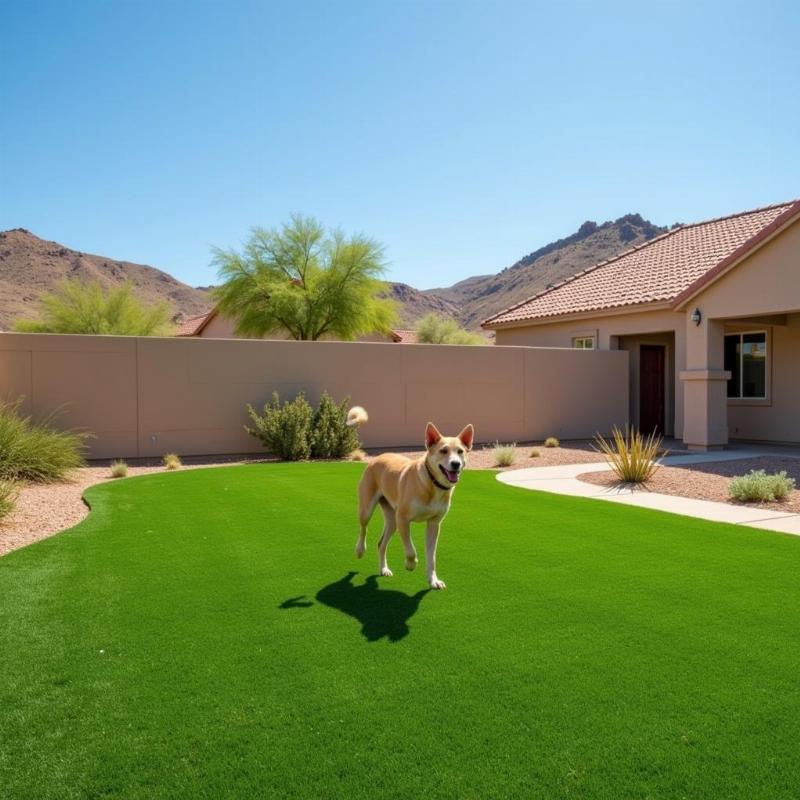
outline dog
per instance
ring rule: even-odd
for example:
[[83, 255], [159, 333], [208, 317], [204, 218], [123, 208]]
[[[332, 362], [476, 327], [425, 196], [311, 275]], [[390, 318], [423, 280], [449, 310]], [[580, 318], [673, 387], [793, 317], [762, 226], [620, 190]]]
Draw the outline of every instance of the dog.
[[[394, 531], [399, 530], [405, 553], [405, 565], [408, 570], [414, 570], [419, 562], [409, 526], [413, 522], [427, 522], [425, 546], [428, 583], [432, 589], [441, 590], [447, 586], [438, 576], [436, 570], [436, 552], [441, 523], [448, 512], [454, 489], [465, 466], [467, 453], [472, 449], [474, 438], [474, 427], [468, 424], [456, 437], [444, 437], [432, 422], [428, 422], [425, 431], [426, 454], [415, 461], [399, 454], [382, 454], [371, 461], [363, 475], [358, 488], [360, 534], [354, 551], [358, 558], [363, 557], [366, 550], [367, 527], [376, 506], [380, 504], [384, 517], [384, 529], [378, 544], [380, 574], [388, 578], [393, 574], [387, 563], [387, 548]], [[359, 406], [348, 411], [347, 425], [360, 426], [368, 420], [367, 412]]]

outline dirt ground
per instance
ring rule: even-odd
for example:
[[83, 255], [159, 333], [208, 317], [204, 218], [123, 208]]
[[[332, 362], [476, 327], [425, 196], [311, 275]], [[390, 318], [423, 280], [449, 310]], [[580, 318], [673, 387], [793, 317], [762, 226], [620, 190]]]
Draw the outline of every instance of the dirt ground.
[[[723, 462], [702, 463], [684, 466], [660, 467], [643, 491], [749, 506], [790, 513], [800, 513], [800, 492], [796, 489], [783, 501], [741, 504], [731, 499], [728, 493], [728, 487], [732, 478], [759, 469], [772, 473], [783, 470], [800, 485], [800, 458], [784, 456], [764, 456], [754, 458]], [[617, 477], [608, 471], [581, 474], [578, 479], [597, 485], [612, 487], [618, 485]]]

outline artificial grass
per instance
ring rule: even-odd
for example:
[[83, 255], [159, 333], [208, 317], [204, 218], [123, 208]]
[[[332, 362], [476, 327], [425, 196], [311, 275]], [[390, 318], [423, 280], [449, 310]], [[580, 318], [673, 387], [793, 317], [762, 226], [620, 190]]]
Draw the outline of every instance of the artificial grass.
[[69, 532], [0, 558], [0, 793], [3, 798], [507, 798], [795, 798], [800, 792], [800, 585], [800, 539], [604, 503], [530, 492], [500, 485], [489, 472], [466, 473], [442, 531], [439, 572], [450, 588], [440, 593], [425, 591], [424, 572], [406, 573], [398, 540], [389, 548], [394, 579], [375, 578], [378, 513], [371, 527], [370, 552], [363, 562], [351, 556], [357, 533], [355, 491], [361, 464], [276, 464], [190, 471], [117, 481], [88, 490], [93, 514]]

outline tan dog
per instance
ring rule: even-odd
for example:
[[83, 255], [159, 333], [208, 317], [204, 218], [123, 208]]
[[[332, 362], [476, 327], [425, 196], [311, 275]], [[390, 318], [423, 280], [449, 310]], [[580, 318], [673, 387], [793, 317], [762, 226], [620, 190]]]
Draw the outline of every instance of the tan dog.
[[[445, 589], [445, 583], [438, 578], [436, 571], [436, 551], [441, 522], [449, 510], [453, 488], [458, 481], [466, 462], [466, 454], [472, 449], [474, 430], [472, 425], [468, 425], [455, 437], [444, 437], [433, 423], [428, 422], [425, 433], [426, 456], [415, 460], [396, 454], [383, 454], [374, 459], [366, 469], [359, 485], [359, 519], [361, 531], [355, 550], [357, 557], [362, 558], [366, 550], [367, 525], [379, 503], [386, 521], [378, 547], [381, 576], [393, 576], [386, 559], [387, 546], [395, 530], [399, 531], [405, 552], [405, 567], [412, 571], [418, 564], [417, 553], [411, 538], [410, 522], [425, 521], [427, 526], [425, 544], [428, 582], [432, 589]], [[363, 408], [355, 407], [348, 412], [348, 425], [360, 425], [368, 419]]]

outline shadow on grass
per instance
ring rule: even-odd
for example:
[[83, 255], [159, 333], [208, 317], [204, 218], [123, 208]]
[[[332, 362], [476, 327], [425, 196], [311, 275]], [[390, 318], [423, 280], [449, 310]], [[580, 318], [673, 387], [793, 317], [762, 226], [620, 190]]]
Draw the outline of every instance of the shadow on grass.
[[[431, 589], [424, 589], [411, 596], [400, 591], [379, 588], [376, 575], [370, 575], [362, 585], [353, 585], [353, 577], [359, 573], [351, 571], [342, 578], [321, 588], [315, 596], [319, 603], [338, 610], [358, 620], [362, 627], [361, 633], [370, 642], [379, 640], [385, 637], [394, 642], [404, 639], [410, 632], [408, 621], [417, 611], [423, 598]], [[282, 609], [305, 608], [314, 604], [303, 596], [289, 598], [278, 606]]]

